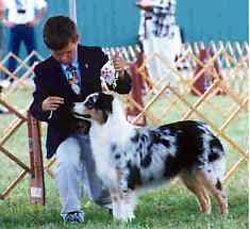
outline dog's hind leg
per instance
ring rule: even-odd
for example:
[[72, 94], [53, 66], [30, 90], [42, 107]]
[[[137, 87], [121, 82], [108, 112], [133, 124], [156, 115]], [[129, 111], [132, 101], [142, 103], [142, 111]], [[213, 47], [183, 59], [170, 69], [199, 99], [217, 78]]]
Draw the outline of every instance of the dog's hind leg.
[[207, 190], [211, 192], [212, 194], [216, 199], [219, 205], [220, 209], [222, 215], [226, 215], [228, 212], [228, 204], [227, 197], [226, 193], [224, 189], [220, 178], [215, 176], [213, 172], [214, 171], [206, 171], [200, 170], [198, 174], [199, 176], [199, 178], [203, 183]]
[[211, 210], [210, 198], [209, 197], [207, 194], [203, 184], [198, 178], [196, 174], [192, 175], [185, 173], [184, 172], [181, 176], [183, 182], [186, 187], [192, 192], [196, 195], [200, 208], [201, 211], [206, 214], [210, 214]]

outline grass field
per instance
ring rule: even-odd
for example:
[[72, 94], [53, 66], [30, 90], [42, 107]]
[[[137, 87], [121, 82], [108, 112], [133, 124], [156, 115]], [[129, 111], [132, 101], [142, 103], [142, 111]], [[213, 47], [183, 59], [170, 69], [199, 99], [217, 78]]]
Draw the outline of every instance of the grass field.
[[[176, 185], [149, 193], [140, 198], [136, 213], [137, 218], [133, 223], [123, 224], [113, 222], [112, 218], [107, 212], [84, 198], [82, 204], [86, 214], [86, 223], [83, 225], [64, 225], [59, 215], [60, 209], [59, 197], [55, 189], [54, 181], [50, 177], [46, 176], [46, 190], [47, 202], [46, 206], [35, 206], [29, 204], [29, 193], [28, 195], [29, 179], [28, 175], [13, 191], [8, 198], [4, 200], [0, 200], [0, 229], [5, 228], [16, 228], [20, 229], [33, 228], [86, 228], [90, 229], [113, 228], [134, 228], [157, 229], [161, 228], [194, 229], [209, 229], [213, 228], [234, 229], [243, 229], [248, 228], [248, 164], [245, 161], [237, 171], [226, 184], [229, 200], [229, 215], [225, 218], [221, 217], [217, 206], [213, 199], [212, 204], [213, 209], [211, 215], [205, 216], [199, 213], [198, 206], [193, 195], [189, 192], [178, 182]], [[29, 164], [28, 149], [27, 128], [24, 124], [4, 146], [24, 162]], [[248, 149], [248, 113], [242, 113], [237, 118], [227, 129], [227, 135], [233, 138], [238, 145], [244, 149]], [[22, 170], [4, 155], [0, 152], [0, 194]], [[218, 96], [212, 100], [218, 109], [222, 109], [222, 116], [218, 115], [215, 111], [208, 107], [204, 107], [205, 114], [219, 126], [222, 124], [225, 119], [233, 110], [232, 101], [226, 97]], [[166, 106], [165, 100], [159, 100], [154, 107], [154, 114], [163, 115], [162, 122], [168, 122], [180, 119], [183, 113], [186, 108], [181, 104], [167, 114], [162, 113], [161, 108]], [[17, 108], [22, 111], [28, 106], [31, 100], [31, 90], [22, 89], [14, 92], [7, 99]], [[222, 139], [227, 151], [228, 159], [227, 165], [228, 169], [232, 167], [241, 156], [228, 144]], [[5, 130], [14, 118], [13, 115], [2, 115], [0, 118], [0, 139], [3, 135]], [[191, 97], [189, 99], [190, 103], [197, 98]], [[45, 136], [45, 127], [43, 130], [43, 139]], [[196, 119], [199, 117], [193, 116], [191, 117]]]

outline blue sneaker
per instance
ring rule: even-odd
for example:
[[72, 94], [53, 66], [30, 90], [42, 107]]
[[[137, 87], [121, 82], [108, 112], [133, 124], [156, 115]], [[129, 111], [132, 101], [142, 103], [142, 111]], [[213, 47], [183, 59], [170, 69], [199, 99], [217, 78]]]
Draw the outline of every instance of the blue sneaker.
[[62, 215], [63, 219], [65, 223], [83, 223], [84, 221], [84, 212], [80, 211], [73, 211], [75, 212], [70, 212]]

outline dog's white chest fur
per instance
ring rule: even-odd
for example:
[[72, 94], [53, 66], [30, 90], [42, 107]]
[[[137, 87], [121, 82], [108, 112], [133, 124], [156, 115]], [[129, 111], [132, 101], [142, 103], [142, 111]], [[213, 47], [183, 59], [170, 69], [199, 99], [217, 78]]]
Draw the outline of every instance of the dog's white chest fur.
[[97, 123], [93, 123], [90, 132], [91, 145], [94, 159], [96, 163], [97, 174], [104, 180], [107, 187], [112, 187], [116, 183], [118, 178], [117, 176], [117, 172], [114, 166], [114, 155], [111, 154], [112, 149], [111, 148], [115, 146], [118, 147], [122, 151], [126, 151], [128, 141], [135, 129], [124, 119], [116, 116], [112, 116], [114, 117], [109, 117], [108, 121], [104, 125], [100, 125]]

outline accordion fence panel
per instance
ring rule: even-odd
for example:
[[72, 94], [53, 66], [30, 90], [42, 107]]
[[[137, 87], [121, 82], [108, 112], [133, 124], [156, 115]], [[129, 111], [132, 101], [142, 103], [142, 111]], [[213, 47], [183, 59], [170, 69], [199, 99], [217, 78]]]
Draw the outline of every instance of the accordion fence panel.
[[[231, 155], [232, 159], [224, 178], [224, 182], [228, 181], [240, 168], [243, 163], [248, 160], [248, 132], [247, 128], [248, 114], [248, 75], [249, 47], [247, 43], [212, 42], [207, 46], [201, 43], [183, 44], [182, 52], [173, 65], [162, 61], [162, 65], [172, 70], [169, 74], [177, 80], [177, 84], [172, 86], [162, 77], [161, 82], [156, 82], [148, 76], [146, 69], [147, 63], [151, 58], [157, 58], [161, 61], [160, 54], [154, 53], [147, 59], [143, 58], [139, 45], [126, 47], [102, 48], [110, 56], [117, 51], [126, 60], [134, 78], [141, 78], [139, 87], [137, 84], [136, 90], [141, 90], [141, 100], [130, 95], [121, 97], [127, 107], [135, 111], [130, 118], [131, 123], [139, 124], [142, 118], [147, 121], [148, 125], [158, 125], [168, 122], [187, 119], [197, 119], [205, 121], [217, 135], [222, 139]], [[0, 151], [4, 158], [12, 162], [18, 169], [18, 175], [5, 187], [0, 187], [0, 199], [6, 199], [11, 192], [23, 179], [28, 173], [31, 177], [30, 188], [31, 203], [45, 204], [44, 178], [43, 173], [44, 169], [53, 178], [53, 173], [51, 168], [56, 160], [51, 159], [44, 167], [40, 140], [43, 135], [40, 131], [39, 124], [27, 111], [29, 104], [17, 103], [9, 98], [14, 94], [18, 96], [23, 92], [28, 94], [27, 98], [30, 98], [34, 86], [32, 82], [34, 66], [29, 66], [29, 59], [36, 57], [39, 62], [44, 58], [34, 51], [23, 60], [10, 53], [3, 58], [0, 63], [0, 72], [5, 74], [14, 81], [10, 87], [4, 89], [0, 97], [0, 104], [8, 110], [9, 114], [5, 116], [6, 122], [0, 124]], [[26, 151], [21, 153], [26, 157], [21, 157], [19, 152], [13, 152], [8, 147], [12, 145], [12, 141], [25, 124], [28, 126], [24, 132], [27, 136]], [[6, 65], [9, 58], [15, 58], [19, 65], [13, 73], [9, 72]], [[244, 136], [237, 137], [236, 131], [241, 131]]]

